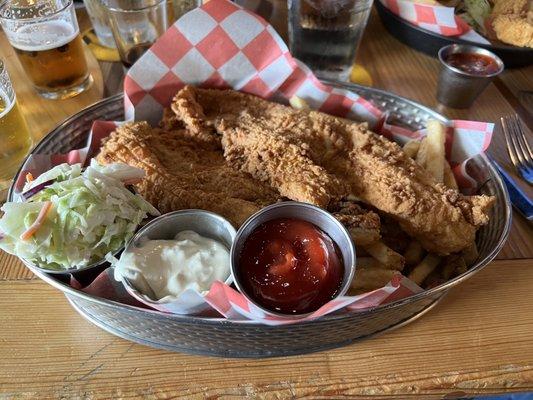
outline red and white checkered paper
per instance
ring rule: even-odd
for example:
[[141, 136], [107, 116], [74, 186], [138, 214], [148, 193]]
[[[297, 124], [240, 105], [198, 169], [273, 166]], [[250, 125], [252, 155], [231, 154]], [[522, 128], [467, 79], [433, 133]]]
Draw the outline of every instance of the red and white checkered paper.
[[[168, 106], [175, 93], [187, 83], [210, 88], [231, 88], [285, 103], [294, 95], [301, 97], [313, 108], [336, 115], [367, 122], [382, 134], [398, 142], [425, 136], [425, 131], [414, 132], [386, 123], [386, 115], [370, 102], [354, 93], [330, 87], [319, 82], [309, 69], [290, 55], [286, 46], [274, 30], [263, 19], [226, 0], [211, 0], [205, 5], [186, 14], [175, 23], [130, 70], [125, 80], [125, 110], [129, 120], [147, 120], [154, 124], [159, 121], [163, 108]], [[240, 321], [248, 320], [273, 325], [292, 323], [301, 320], [294, 317], [282, 318], [264, 312], [249, 302], [244, 296], [227, 285], [218, 281], [204, 297], [207, 305], [229, 319]], [[446, 144], [448, 160], [453, 163], [456, 174], [465, 172], [462, 166], [467, 159], [485, 150], [489, 145], [493, 127], [490, 123], [466, 121], [453, 121], [448, 131]], [[422, 289], [399, 273], [387, 286], [359, 296], [335, 299], [303, 319], [308, 320], [345, 308], [354, 310], [370, 308], [419, 293]], [[96, 121], [86, 147], [72, 151], [65, 155], [34, 155], [27, 160], [23, 169], [36, 176], [62, 162], [84, 162], [96, 153], [102, 140], [121, 122]], [[104, 271], [90, 286], [81, 289], [102, 297], [123, 300], [128, 293], [143, 304], [167, 312], [173, 312], [173, 305], [148, 303], [132, 290], [125, 291], [119, 282], [110, 282], [110, 271]], [[458, 176], [459, 182], [469, 183], [466, 176]], [[23, 182], [17, 182], [16, 188], [21, 189]]]
[[[195, 315], [200, 315], [204, 317], [222, 318], [236, 322], [259, 322], [269, 325], [282, 325], [311, 320], [330, 313], [344, 309], [352, 311], [364, 310], [405, 298], [423, 290], [398, 272], [388, 284], [381, 288], [356, 296], [348, 296], [340, 297], [329, 302], [316, 311], [304, 317], [299, 318], [294, 316], [281, 317], [267, 313], [250, 302], [239, 292], [228, 285], [218, 281], [214, 282], [207, 294], [201, 296], [197, 293], [191, 293], [192, 301], [195, 305]], [[70, 285], [77, 289], [93, 295], [127, 304], [145, 308], [152, 308], [168, 313], [184, 314], [183, 304], [149, 302], [135, 290], [114, 279], [113, 268], [108, 268], [99, 275], [88, 285], [84, 287], [73, 277]], [[203, 305], [198, 302], [203, 299]]]
[[126, 115], [127, 119], [146, 120], [154, 124], [159, 121], [164, 107], [168, 106], [175, 93], [186, 84], [212, 88], [230, 88], [262, 97], [286, 101], [295, 94], [305, 99], [313, 108], [345, 117], [376, 123], [381, 115], [380, 111], [368, 101], [354, 93], [322, 85], [307, 68], [293, 58], [283, 40], [264, 19], [227, 0], [212, 0], [180, 18], [130, 69], [124, 81]]
[[446, 36], [457, 36], [458, 38], [480, 44], [491, 44], [488, 40], [471, 28], [465, 21], [455, 14], [455, 7], [448, 7], [440, 5], [433, 5], [416, 3], [412, 0], [380, 0], [381, 4], [383, 5], [396, 15], [409, 22], [415, 25], [433, 32]]

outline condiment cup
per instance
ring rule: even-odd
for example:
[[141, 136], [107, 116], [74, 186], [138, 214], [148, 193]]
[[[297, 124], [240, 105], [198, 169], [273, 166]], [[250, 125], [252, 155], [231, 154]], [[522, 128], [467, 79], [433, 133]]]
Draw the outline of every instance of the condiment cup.
[[[441, 63], [441, 69], [439, 77], [437, 92], [437, 100], [443, 105], [454, 108], [469, 108], [479, 95], [489, 84], [492, 80], [504, 70], [504, 65], [501, 59], [493, 53], [483, 48], [471, 45], [457, 44], [452, 44], [441, 48], [438, 53], [438, 57]], [[498, 67], [497, 71], [491, 74], [477, 75], [466, 72], [451, 65], [446, 61], [451, 54], [476, 54], [489, 57], [495, 61]]]
[[253, 304], [267, 313], [281, 317], [294, 318], [301, 318], [311, 314], [281, 314], [265, 308], [259, 304], [244, 290], [239, 273], [238, 263], [245, 241], [258, 226], [270, 220], [281, 218], [294, 218], [312, 223], [328, 235], [339, 248], [344, 266], [344, 274], [341, 286], [335, 298], [342, 296], [346, 293], [350, 286], [355, 273], [356, 263], [355, 246], [347, 229], [330, 213], [316, 206], [306, 203], [289, 201], [272, 204], [262, 209], [245, 221], [238, 231], [230, 251], [230, 265], [234, 283], [240, 292]]
[[[147, 240], [172, 240], [180, 231], [191, 230], [202, 236], [216, 240], [230, 249], [236, 235], [236, 230], [228, 220], [217, 214], [204, 210], [190, 209], [172, 212], [162, 215], [154, 219], [141, 228], [130, 240], [126, 245], [124, 252], [130, 251], [134, 248], [142, 246]], [[161, 311], [179, 314], [196, 314], [206, 310], [208, 306], [201, 293], [188, 289], [170, 303], [163, 303], [149, 298], [146, 293], [140, 293], [127, 278], [122, 277], [121, 281], [129, 293], [139, 301]], [[230, 273], [224, 283], [230, 285], [234, 279]]]

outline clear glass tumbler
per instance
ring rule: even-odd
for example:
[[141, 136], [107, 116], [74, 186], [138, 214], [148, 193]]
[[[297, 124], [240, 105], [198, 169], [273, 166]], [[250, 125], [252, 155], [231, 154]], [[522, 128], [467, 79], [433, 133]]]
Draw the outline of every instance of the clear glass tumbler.
[[348, 80], [361, 38], [366, 27], [373, 2], [373, 0], [288, 0], [289, 14], [289, 44], [292, 55], [310, 67], [319, 77], [344, 81]]
[[75, 96], [89, 87], [92, 81], [89, 73], [74, 7], [71, 0], [6, 0], [0, 3], [0, 22], [9, 41], [14, 48], [20, 62], [29, 78], [40, 95], [46, 98], [61, 99]]
[[103, 0], [103, 3], [107, 10], [110, 24], [118, 51], [123, 65], [127, 68], [131, 67], [144, 53], [166, 30], [168, 25], [166, 0]]
[[18, 107], [16, 96], [14, 91], [7, 71], [3, 62], [0, 59], [0, 201], [4, 199], [6, 190], [10, 185], [13, 177], [20, 165], [20, 164], [31, 148], [32, 142], [28, 127]]
[[110, 27], [107, 15], [107, 11], [100, 0], [83, 0], [84, 4], [93, 27], [96, 35], [101, 45], [112, 48], [116, 47], [112, 31]]
[[167, 0], [168, 25], [171, 25], [183, 15], [188, 12], [202, 4], [200, 0]]

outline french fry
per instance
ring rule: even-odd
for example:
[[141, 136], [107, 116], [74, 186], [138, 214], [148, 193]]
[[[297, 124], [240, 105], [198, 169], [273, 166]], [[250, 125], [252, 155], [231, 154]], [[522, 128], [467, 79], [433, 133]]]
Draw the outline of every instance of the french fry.
[[464, 249], [461, 253], [466, 265], [470, 266], [477, 260], [478, 256], [478, 252], [477, 247], [475, 243], [472, 243], [471, 245]]
[[428, 254], [411, 272], [408, 277], [411, 280], [420, 286], [427, 277], [438, 265], [441, 261], [441, 258], [439, 256], [432, 254]]
[[386, 267], [380, 262], [374, 258], [369, 256], [365, 256], [361, 257], [357, 256], [357, 268], [376, 269], [386, 269]]
[[355, 275], [348, 293], [349, 295], [353, 295], [377, 289], [384, 286], [389, 282], [397, 271], [380, 268], [366, 268], [358, 267], [356, 270]]
[[363, 248], [365, 247], [359, 246], [357, 243], [356, 246], [356, 253], [359, 260], [359, 257], [370, 257], [370, 254]]
[[377, 260], [381, 263], [388, 269], [403, 270], [404, 265], [405, 261], [402, 255], [399, 254], [387, 246], [381, 241], [378, 241], [367, 246], [363, 246], [368, 253]]
[[310, 108], [307, 102], [303, 99], [297, 96], [292, 96], [289, 100], [290, 105], [295, 109], [299, 109], [297, 110], [304, 109], [308, 109]]
[[458, 263], [454, 272], [455, 277], [464, 273], [468, 270], [468, 267], [462, 256], [460, 259], [461, 262]]
[[427, 276], [423, 282], [424, 286], [424, 289], [430, 289], [446, 282], [442, 276], [441, 271], [437, 268], [436, 268]]
[[454, 276], [459, 275], [467, 270], [467, 267], [464, 258], [460, 255], [454, 254], [445, 258], [444, 263], [442, 270], [442, 276], [444, 280], [448, 280]]
[[407, 247], [406, 251], [404, 253], [404, 258], [407, 265], [415, 265], [419, 263], [423, 259], [425, 251], [420, 243], [416, 240], [412, 240]]
[[403, 151], [411, 158], [416, 159], [416, 157], [420, 147], [420, 141], [415, 140], [413, 139], [406, 143], [403, 147]]
[[379, 230], [367, 229], [360, 227], [347, 227], [349, 233], [353, 241], [356, 245], [364, 247], [376, 242], [379, 241], [380, 237]]
[[450, 165], [449, 164], [445, 159], [444, 163], [443, 180], [444, 185], [449, 188], [458, 190], [458, 185]]
[[421, 143], [417, 156], [416, 161], [430, 173], [437, 182], [443, 183], [444, 166], [445, 158], [445, 149], [444, 145], [445, 141], [445, 126], [437, 120], [429, 120], [427, 123], [427, 129], [428, 133]]

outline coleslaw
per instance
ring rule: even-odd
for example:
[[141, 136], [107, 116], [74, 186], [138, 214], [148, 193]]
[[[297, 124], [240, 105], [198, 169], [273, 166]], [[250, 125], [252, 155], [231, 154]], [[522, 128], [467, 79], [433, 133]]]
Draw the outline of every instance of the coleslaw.
[[34, 180], [28, 181], [24, 186], [20, 202], [7, 202], [1, 208], [4, 214], [0, 220], [0, 248], [45, 269], [54, 270], [78, 269], [104, 259], [105, 255], [119, 251], [131, 237], [138, 226], [149, 214], [155, 216], [159, 215], [158, 210], [140, 196], [127, 189], [125, 183], [139, 182], [144, 176], [144, 171], [125, 164], [116, 163], [103, 166], [92, 160], [90, 166], [82, 170], [82, 164], [61, 164], [42, 174]]

